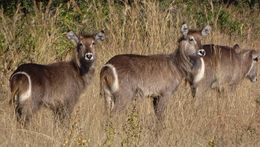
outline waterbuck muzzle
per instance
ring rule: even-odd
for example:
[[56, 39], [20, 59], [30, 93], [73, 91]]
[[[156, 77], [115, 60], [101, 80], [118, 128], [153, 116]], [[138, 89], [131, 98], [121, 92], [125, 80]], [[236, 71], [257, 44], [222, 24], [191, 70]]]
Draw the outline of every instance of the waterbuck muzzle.
[[247, 72], [246, 76], [250, 81], [254, 83], [255, 82], [257, 81], [257, 65], [258, 59], [260, 55], [260, 52], [258, 52], [254, 50], [253, 50], [250, 52], [251, 56], [250, 54], [251, 65], [248, 72]]
[[201, 57], [204, 57], [206, 55], [206, 51], [204, 49], [200, 49], [197, 51], [197, 55]]

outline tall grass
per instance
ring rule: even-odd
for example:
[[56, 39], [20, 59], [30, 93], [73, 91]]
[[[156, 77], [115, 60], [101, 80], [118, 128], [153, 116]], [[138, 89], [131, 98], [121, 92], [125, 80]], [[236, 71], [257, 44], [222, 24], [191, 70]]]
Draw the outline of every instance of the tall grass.
[[[80, 10], [71, 4], [61, 5], [55, 9], [50, 9], [42, 7], [39, 11], [34, 5], [34, 11], [26, 15], [21, 12], [21, 7], [17, 6], [16, 12], [12, 15], [6, 15], [4, 10], [0, 9], [0, 67], [1, 71], [0, 102], [0, 146], [260, 146], [260, 141], [259, 101], [258, 103], [260, 83], [252, 84], [247, 81], [242, 82], [235, 92], [218, 95], [213, 91], [208, 92], [205, 96], [201, 97], [202, 101], [201, 107], [196, 108], [188, 86], [182, 83], [178, 90], [172, 97], [167, 107], [165, 127], [157, 133], [156, 119], [151, 106], [153, 102], [148, 98], [138, 99], [123, 113], [113, 117], [107, 117], [104, 112], [104, 101], [99, 94], [99, 71], [101, 67], [108, 59], [117, 54], [124, 53], [151, 54], [172, 52], [176, 49], [181, 25], [184, 21], [194, 28], [200, 28], [208, 23], [213, 25], [213, 32], [209, 37], [204, 39], [202, 43], [212, 43], [232, 46], [236, 43], [245, 48], [257, 48], [260, 44], [257, 39], [260, 31], [258, 14], [253, 12], [249, 13], [244, 9], [237, 10], [233, 8], [218, 7], [207, 1], [203, 7], [197, 4], [185, 3], [179, 1], [162, 4], [154, 0], [150, 1], [136, 1], [131, 5], [99, 1], [92, 1], [86, 1], [86, 5], [80, 6]], [[54, 123], [52, 113], [45, 109], [41, 109], [38, 113], [33, 116], [32, 125], [27, 129], [20, 128], [15, 119], [13, 111], [8, 104], [9, 97], [8, 78], [18, 65], [29, 62], [35, 62], [45, 64], [68, 59], [73, 49], [73, 45], [65, 37], [66, 31], [71, 30], [78, 32], [94, 32], [105, 28], [107, 38], [105, 42], [96, 46], [97, 56], [96, 75], [91, 84], [81, 97], [76, 107], [69, 127], [58, 126]], [[232, 21], [240, 21], [241, 27], [238, 31], [235, 24], [235, 31], [230, 30], [228, 24]], [[220, 12], [229, 17], [220, 16]], [[226, 22], [219, 23], [219, 19]], [[244, 22], [239, 19], [246, 18]], [[231, 17], [235, 15], [240, 17]]]

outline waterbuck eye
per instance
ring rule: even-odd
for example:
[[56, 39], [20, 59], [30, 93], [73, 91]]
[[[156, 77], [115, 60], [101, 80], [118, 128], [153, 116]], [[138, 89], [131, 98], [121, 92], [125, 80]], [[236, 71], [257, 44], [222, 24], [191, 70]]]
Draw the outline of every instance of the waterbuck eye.
[[258, 62], [258, 58], [256, 58], [252, 59], [256, 62]]
[[78, 45], [80, 48], [84, 46], [82, 45], [84, 44], [80, 43]]

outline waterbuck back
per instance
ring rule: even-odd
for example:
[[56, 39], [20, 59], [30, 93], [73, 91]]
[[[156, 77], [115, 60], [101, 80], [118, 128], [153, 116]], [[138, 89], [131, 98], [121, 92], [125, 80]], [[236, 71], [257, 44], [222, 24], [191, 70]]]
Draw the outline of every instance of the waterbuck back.
[[206, 56], [203, 58], [205, 63], [205, 74], [201, 81], [197, 83], [191, 83], [191, 87], [194, 98], [196, 96], [201, 96], [206, 91], [210, 88], [218, 88], [219, 91], [221, 87], [228, 86], [235, 86], [245, 78], [251, 79], [251, 82], [255, 82], [257, 77], [257, 68], [256, 63], [258, 60], [260, 53], [255, 50], [251, 49], [247, 50], [242, 50], [237, 44], [232, 47], [217, 45], [211, 44], [206, 45], [202, 45], [206, 52]]
[[45, 106], [49, 108], [54, 112], [55, 116], [61, 119], [61, 120], [70, 115], [80, 95], [88, 84], [89, 84], [95, 70], [95, 66], [94, 66], [96, 58], [94, 47], [96, 41], [104, 39], [104, 35], [103, 31], [93, 35], [82, 35], [78, 36], [71, 32], [67, 34], [68, 39], [69, 39], [76, 43], [75, 53], [75, 57], [70, 61], [59, 62], [46, 65], [36, 64], [35, 63], [23, 64], [18, 67], [11, 76], [10, 79], [11, 101], [15, 104], [15, 111], [17, 119], [24, 123], [28, 122], [31, 118], [33, 113], [37, 111], [41, 106]]
[[209, 34], [211, 28], [208, 26], [201, 30], [189, 30], [186, 24], [183, 24], [181, 30], [183, 35], [178, 42], [178, 47], [173, 53], [169, 54], [144, 55], [126, 54], [117, 55], [111, 58], [102, 68], [100, 74], [100, 82], [101, 94], [105, 99], [107, 111], [108, 113], [113, 112], [117, 112], [123, 110], [129, 102], [130, 102], [137, 96], [145, 97], [149, 96], [153, 98], [155, 112], [159, 119], [163, 119], [163, 113], [169, 97], [176, 90], [183, 78], [186, 78], [191, 71], [193, 65], [190, 57], [199, 58], [205, 55], [205, 51], [201, 48], [201, 37]]

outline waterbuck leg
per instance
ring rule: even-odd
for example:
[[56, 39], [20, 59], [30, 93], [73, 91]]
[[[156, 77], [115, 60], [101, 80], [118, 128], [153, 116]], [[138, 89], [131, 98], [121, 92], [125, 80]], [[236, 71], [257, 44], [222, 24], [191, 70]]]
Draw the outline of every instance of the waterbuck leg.
[[55, 117], [55, 121], [59, 121], [62, 125], [63, 124], [65, 120], [69, 120], [70, 116], [71, 116], [72, 108], [67, 107], [69, 106], [64, 105], [63, 106], [57, 107], [54, 112]]
[[25, 126], [25, 128], [28, 123], [29, 122], [30, 122], [32, 115], [32, 111], [33, 113], [30, 101], [26, 101], [22, 103], [18, 103], [15, 108], [15, 114], [18, 122], [22, 124], [22, 126]]
[[193, 98], [194, 97], [196, 97], [197, 89], [196, 87], [192, 86], [191, 85], [191, 90]]
[[[119, 113], [127, 107], [127, 103], [128, 105], [131, 101], [133, 96], [133, 94], [129, 95], [126, 97], [125, 95], [118, 92], [116, 93], [114, 93], [114, 105], [112, 111], [112, 113]], [[123, 89], [122, 91], [124, 91]]]
[[157, 117], [159, 121], [163, 121], [165, 118], [165, 113], [164, 115], [166, 107], [166, 106], [168, 99], [169, 96], [163, 95], [165, 96], [159, 96], [153, 97], [153, 103], [155, 114]]
[[[209, 89], [209, 85], [201, 84], [200, 84], [196, 87], [194, 87], [195, 95], [193, 95], [194, 99], [194, 107], [197, 109], [202, 103], [202, 101], [206, 90], [207, 91]], [[194, 94], [193, 92], [192, 90], [192, 94]]]
[[110, 114], [114, 107], [114, 102], [115, 104], [114, 96], [110, 93], [106, 92], [104, 93], [105, 103], [105, 109], [107, 114]]

